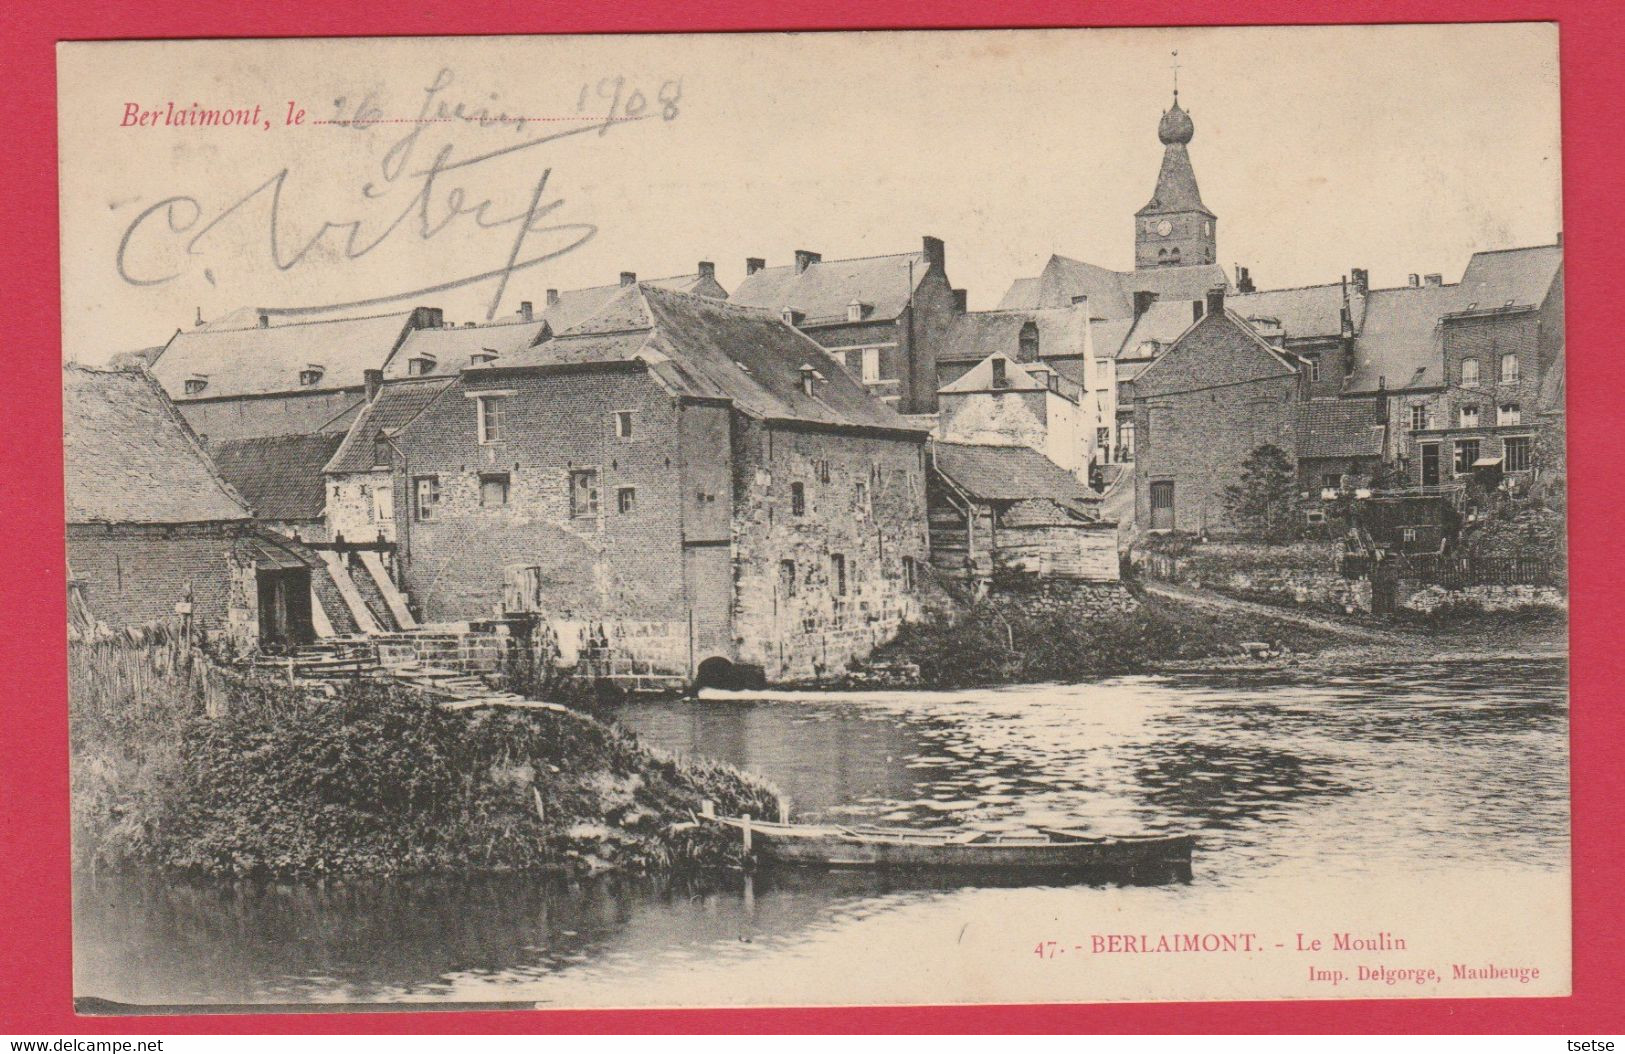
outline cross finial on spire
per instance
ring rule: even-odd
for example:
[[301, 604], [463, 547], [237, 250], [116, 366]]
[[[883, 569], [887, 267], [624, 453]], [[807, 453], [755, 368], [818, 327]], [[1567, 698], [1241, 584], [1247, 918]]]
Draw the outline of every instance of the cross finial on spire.
[[1177, 106], [1178, 92], [1178, 71], [1180, 67], [1178, 61], [1178, 50], [1172, 51], [1172, 58], [1171, 65], [1173, 77], [1173, 94], [1175, 103]]

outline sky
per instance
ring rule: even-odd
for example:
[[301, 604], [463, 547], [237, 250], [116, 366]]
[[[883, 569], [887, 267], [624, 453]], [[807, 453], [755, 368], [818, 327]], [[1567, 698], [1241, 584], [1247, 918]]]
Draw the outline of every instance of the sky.
[[[994, 307], [1013, 279], [1036, 274], [1053, 252], [1123, 270], [1133, 266], [1132, 214], [1150, 198], [1161, 157], [1155, 126], [1170, 98], [1176, 49], [1181, 102], [1196, 123], [1190, 151], [1205, 203], [1218, 215], [1219, 263], [1246, 266], [1261, 289], [1329, 281], [1363, 266], [1376, 286], [1403, 284], [1411, 272], [1459, 276], [1473, 250], [1550, 242], [1561, 227], [1557, 29], [1549, 24], [222, 42], [129, 42], [62, 45], [59, 53], [64, 354], [91, 364], [244, 306], [370, 314], [429, 303], [459, 322], [507, 316], [548, 289], [613, 283], [623, 270], [648, 278], [685, 273], [709, 259], [725, 288], [739, 283], [747, 256], [787, 264], [798, 248], [832, 259], [918, 250], [923, 234], [945, 239], [949, 277], [977, 310]], [[169, 104], [258, 112], [253, 127], [165, 126]], [[528, 118], [476, 125], [439, 105]]]

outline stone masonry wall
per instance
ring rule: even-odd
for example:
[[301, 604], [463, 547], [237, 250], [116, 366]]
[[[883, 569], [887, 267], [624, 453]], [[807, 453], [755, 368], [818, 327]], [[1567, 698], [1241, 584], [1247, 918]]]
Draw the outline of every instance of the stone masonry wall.
[[[911, 564], [916, 583], [927, 561], [923, 445], [914, 441], [778, 428], [739, 419], [735, 431], [735, 627], [741, 661], [761, 665], [771, 680], [797, 679], [834, 674], [894, 635], [903, 621], [917, 613], [917, 595], [906, 582]], [[798, 516], [791, 491], [801, 483], [805, 506]], [[841, 595], [835, 556], [844, 557], [845, 593]]]

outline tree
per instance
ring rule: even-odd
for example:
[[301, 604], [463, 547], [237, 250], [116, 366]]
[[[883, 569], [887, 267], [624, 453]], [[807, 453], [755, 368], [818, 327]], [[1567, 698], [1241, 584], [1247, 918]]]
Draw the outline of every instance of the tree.
[[1225, 503], [1232, 522], [1238, 527], [1272, 543], [1291, 541], [1300, 522], [1297, 484], [1295, 466], [1286, 453], [1272, 444], [1264, 444], [1254, 449], [1243, 464], [1239, 482], [1225, 489]]

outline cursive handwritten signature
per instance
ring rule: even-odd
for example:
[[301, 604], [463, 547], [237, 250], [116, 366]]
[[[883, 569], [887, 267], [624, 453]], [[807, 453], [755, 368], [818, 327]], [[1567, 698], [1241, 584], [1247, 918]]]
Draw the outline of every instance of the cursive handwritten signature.
[[[160, 286], [184, 276], [187, 266], [152, 274], [137, 266], [143, 250], [179, 246], [185, 258], [206, 257], [208, 240], [228, 221], [263, 203], [265, 248], [273, 265], [283, 272], [297, 267], [319, 250], [338, 249], [345, 261], [355, 261], [412, 237], [424, 244], [451, 231], [509, 231], [504, 260], [491, 268], [421, 287], [345, 302], [274, 309], [273, 313], [293, 315], [362, 308], [406, 300], [486, 282], [495, 282], [486, 317], [494, 318], [512, 275], [577, 250], [596, 235], [598, 226], [585, 222], [548, 222], [567, 203], [547, 191], [553, 168], [534, 170], [526, 179], [528, 205], [516, 211], [500, 211], [494, 196], [474, 191], [469, 184], [493, 161], [533, 151], [560, 140], [596, 133], [603, 136], [615, 125], [657, 118], [670, 122], [678, 117], [682, 82], [666, 80], [658, 92], [659, 109], [653, 112], [641, 91], [628, 91], [625, 77], [603, 77], [594, 94], [584, 85], [577, 106], [580, 122], [468, 156], [457, 156], [453, 142], [426, 147], [427, 130], [438, 124], [505, 128], [523, 135], [534, 121], [450, 101], [446, 93], [457, 77], [444, 67], [425, 88], [418, 116], [380, 158], [378, 174], [360, 187], [360, 198], [371, 202], [401, 192], [406, 204], [380, 224], [362, 218], [326, 219], [304, 239], [289, 236], [289, 183], [294, 170], [284, 167], [223, 207], [211, 211], [197, 195], [183, 194], [160, 199], [140, 212], [125, 229], [115, 256], [119, 278], [135, 286]], [[376, 99], [369, 95], [343, 118], [322, 123], [365, 132], [383, 123]], [[586, 114], [586, 105], [596, 97], [609, 103], [601, 112]], [[415, 156], [429, 156], [428, 163], [412, 167]], [[213, 283], [212, 269], [204, 268], [204, 277]]]

